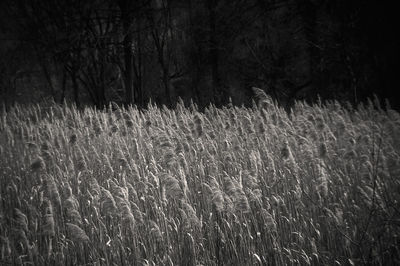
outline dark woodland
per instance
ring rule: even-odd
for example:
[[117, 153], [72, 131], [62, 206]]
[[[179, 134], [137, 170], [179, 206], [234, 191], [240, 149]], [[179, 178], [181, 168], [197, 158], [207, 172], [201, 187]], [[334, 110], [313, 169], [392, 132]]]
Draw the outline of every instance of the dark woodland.
[[356, 0], [196, 0], [96, 0], [90, 1], [68, 0], [1, 0], [0, 8], [0, 101], [9, 106], [16, 102], [22, 103], [46, 101], [52, 99], [56, 102], [74, 102], [77, 106], [92, 105], [100, 108], [111, 102], [144, 106], [150, 102], [172, 106], [181, 97], [185, 103], [194, 100], [200, 107], [213, 103], [218, 107], [231, 102], [236, 105], [250, 104], [252, 95], [251, 87], [259, 87], [285, 107], [289, 107], [297, 100], [316, 101], [320, 99], [335, 99], [356, 104], [375, 94], [381, 99], [389, 98], [392, 108], [399, 109], [399, 101], [392, 96], [398, 85], [397, 72], [399, 45], [394, 29], [396, 13], [395, 4]]

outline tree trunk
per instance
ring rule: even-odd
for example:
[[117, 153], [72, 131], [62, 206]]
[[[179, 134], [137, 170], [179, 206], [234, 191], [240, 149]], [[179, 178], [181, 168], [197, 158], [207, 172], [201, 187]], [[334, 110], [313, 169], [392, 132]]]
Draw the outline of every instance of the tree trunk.
[[124, 52], [124, 61], [125, 67], [124, 71], [125, 99], [125, 103], [128, 105], [133, 103], [134, 98], [133, 75], [133, 61], [134, 57], [132, 49], [133, 37], [131, 28], [132, 22], [132, 17], [130, 13], [129, 5], [127, 1], [120, 1], [119, 3], [121, 11], [121, 17], [123, 25], [124, 38], [123, 42]]
[[62, 104], [64, 103], [65, 95], [66, 86], [67, 78], [67, 70], [64, 69], [63, 72], [62, 86], [62, 90], [60, 99], [60, 103]]
[[[170, 80], [169, 74], [170, 74], [168, 55], [168, 43], [167, 36], [168, 36], [167, 32], [170, 28], [169, 11], [168, 1], [162, 1], [163, 13], [153, 15], [156, 17], [150, 17], [150, 22], [153, 28], [152, 33], [153, 40], [157, 51], [159, 65], [160, 65], [162, 73], [162, 77], [161, 78], [164, 89], [166, 100], [166, 105], [171, 106]], [[158, 25], [157, 22], [163, 20], [164, 20], [164, 24]]]
[[167, 66], [163, 65], [163, 81], [166, 97], [167, 102], [167, 106], [171, 106], [171, 101], [170, 88], [169, 71]]
[[125, 69], [125, 78], [126, 104], [130, 104], [133, 103], [133, 56], [132, 49], [131, 47], [132, 43], [130, 39], [131, 38], [130, 34], [127, 34], [124, 41], [124, 49]]
[[[200, 74], [200, 67], [199, 56], [198, 56], [200, 53], [198, 44], [195, 41], [190, 49], [193, 49], [192, 55], [193, 59], [192, 63], [194, 63], [194, 66], [192, 71], [191, 72], [191, 85], [194, 95], [195, 100], [201, 105], [202, 105], [199, 88]], [[193, 4], [192, 1], [194, 0], [189, 0], [189, 15], [190, 35], [193, 40], [195, 39], [195, 32], [193, 8]]]
[[307, 43], [306, 46], [306, 51], [308, 59], [307, 73], [308, 79], [311, 83], [310, 85], [312, 90], [316, 90], [319, 86], [319, 82], [318, 80], [320, 75], [318, 72], [318, 67], [320, 56], [319, 50], [317, 42], [318, 42], [316, 30], [317, 24], [317, 13], [317, 8], [316, 4], [309, 0], [304, 0], [299, 2], [300, 6], [299, 7], [303, 22], [304, 32], [305, 39]]
[[164, 88], [167, 105], [168, 106], [172, 105], [171, 104], [170, 86], [169, 71], [169, 63], [165, 60], [165, 56], [164, 49], [165, 44], [164, 40], [159, 41], [161, 40], [159, 39], [163, 37], [160, 37], [158, 31], [154, 31], [156, 32], [153, 32], [153, 37], [155, 45], [157, 50], [158, 56], [158, 61], [161, 67], [162, 71], [162, 81]]
[[78, 107], [80, 106], [79, 95], [79, 86], [77, 78], [77, 73], [76, 69], [72, 69], [71, 74], [71, 78], [73, 85], [73, 90], [74, 100], [76, 104], [77, 108]]
[[220, 104], [220, 88], [221, 83], [219, 73], [219, 49], [217, 37], [216, 22], [216, 11], [215, 13], [216, 5], [216, 0], [207, 0], [207, 6], [209, 14], [209, 58], [211, 66], [211, 72], [213, 91], [214, 102], [218, 105]]
[[142, 85], [143, 87], [142, 74], [142, 45], [141, 30], [141, 26], [140, 19], [138, 19], [137, 22], [137, 37], [136, 44], [138, 48], [137, 57], [136, 81], [136, 87], [135, 85], [137, 99], [136, 100], [139, 106], [143, 106], [144, 105], [143, 100], [143, 92]]
[[45, 60], [40, 60], [40, 63], [41, 67], [46, 79], [49, 86], [50, 91], [49, 92], [53, 99], [55, 99], [55, 90], [48, 67], [47, 68], [46, 62], [43, 61]]
[[104, 108], [106, 104], [106, 98], [105, 94], [106, 86], [105, 76], [106, 76], [105, 70], [105, 66], [106, 62], [103, 54], [100, 54], [100, 72], [99, 96], [98, 94], [99, 103], [98, 101], [99, 108]]

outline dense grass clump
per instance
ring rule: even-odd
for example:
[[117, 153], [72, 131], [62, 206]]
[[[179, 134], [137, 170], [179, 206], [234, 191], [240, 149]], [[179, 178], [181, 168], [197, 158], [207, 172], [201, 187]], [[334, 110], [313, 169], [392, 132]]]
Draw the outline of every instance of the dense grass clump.
[[256, 91], [260, 103], [252, 108], [208, 108], [201, 114], [194, 105], [187, 107], [180, 103], [172, 110], [150, 106], [144, 112], [133, 108], [102, 111], [54, 106], [16, 107], [0, 116], [0, 264], [117, 265], [299, 265], [400, 264], [400, 159], [400, 114], [391, 110], [384, 110], [371, 103], [354, 109], [346, 108], [334, 102], [324, 105], [311, 106], [297, 102], [290, 116], [262, 92]]

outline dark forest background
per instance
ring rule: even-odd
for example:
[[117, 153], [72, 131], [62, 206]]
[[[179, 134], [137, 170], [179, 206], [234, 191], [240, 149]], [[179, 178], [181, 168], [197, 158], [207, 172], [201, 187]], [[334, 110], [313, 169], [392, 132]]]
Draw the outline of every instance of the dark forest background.
[[376, 94], [382, 99], [389, 98], [393, 107], [399, 110], [399, 101], [393, 97], [398, 84], [399, 43], [394, 29], [398, 11], [390, 1], [334, 0], [127, 0], [0, 0], [0, 101], [9, 106], [15, 102], [36, 102], [53, 98], [57, 102], [74, 102], [78, 105], [92, 104], [101, 107], [110, 102], [133, 104], [144, 107], [149, 101], [170, 106], [180, 97], [187, 103], [191, 98], [201, 106], [214, 103], [218, 106], [228, 103], [230, 97], [234, 104], [248, 104], [251, 100], [253, 86], [261, 88], [286, 107], [290, 106], [296, 99], [334, 99], [356, 103]]

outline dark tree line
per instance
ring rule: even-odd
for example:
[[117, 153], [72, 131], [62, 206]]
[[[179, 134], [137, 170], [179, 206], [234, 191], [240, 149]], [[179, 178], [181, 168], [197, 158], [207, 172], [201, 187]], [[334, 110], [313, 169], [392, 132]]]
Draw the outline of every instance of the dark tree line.
[[211, 102], [219, 105], [226, 104], [230, 97], [235, 104], [248, 103], [251, 96], [251, 86], [260, 87], [279, 101], [288, 106], [296, 99], [314, 100], [318, 97], [348, 100], [355, 103], [375, 93], [382, 97], [388, 97], [397, 84], [395, 67], [398, 61], [398, 44], [394, 31], [395, 14], [390, 5], [358, 0], [139, 0], [98, 0], [90, 1], [68, 0], [10, 0], [1, 2], [0, 50], [1, 60], [0, 87], [2, 100], [8, 104], [25, 99], [52, 97], [58, 102], [73, 101], [77, 104], [92, 104], [101, 107], [111, 101], [142, 106], [150, 100], [171, 106], [179, 96], [188, 102], [191, 98], [203, 106]]

